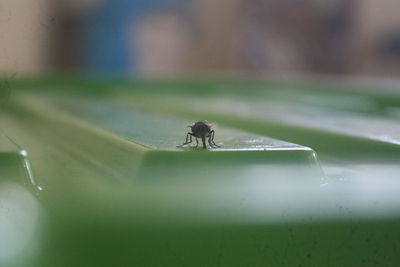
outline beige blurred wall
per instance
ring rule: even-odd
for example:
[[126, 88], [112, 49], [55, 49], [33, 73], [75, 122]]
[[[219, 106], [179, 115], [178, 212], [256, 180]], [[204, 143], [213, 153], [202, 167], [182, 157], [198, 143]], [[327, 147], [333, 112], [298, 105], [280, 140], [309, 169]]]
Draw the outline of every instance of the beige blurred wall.
[[28, 74], [37, 73], [45, 69], [46, 65], [44, 58], [46, 53], [45, 49], [46, 47], [49, 19], [47, 11], [48, 5], [47, 1], [37, 0], [39, 1], [21, 0], [2, 0], [0, 3], [0, 73], [19, 73]]
[[237, 16], [240, 0], [200, 0], [191, 2], [194, 4], [189, 8], [190, 15], [184, 14], [172, 9], [161, 9], [146, 15], [138, 25], [132, 25], [135, 43], [132, 47], [138, 50], [135, 54], [138, 65], [139, 74], [150, 76], [159, 75], [189, 74], [195, 72], [222, 72], [235, 70], [239, 64], [236, 43], [237, 28], [240, 21]]
[[391, 30], [400, 28], [400, 0], [363, 0], [358, 2], [359, 7], [358, 14], [358, 23], [360, 35], [369, 40], [378, 38], [381, 34]]
[[60, 14], [66, 10], [78, 16], [84, 16], [86, 11], [101, 3], [104, 0], [4, 0], [0, 0], [0, 74], [10, 74], [29, 75], [41, 73], [45, 71], [57, 71], [51, 68], [54, 66], [54, 57], [57, 61], [57, 54], [63, 54], [63, 47], [54, 47], [55, 39], [58, 33], [63, 32]]
[[[337, 0], [323, 1], [313, 0], [304, 2], [299, 5], [296, 1], [281, 1], [273, 0], [269, 1], [251, 0], [196, 0], [194, 5], [195, 15], [198, 19], [199, 34], [190, 57], [192, 61], [191, 66], [197, 69], [254, 71], [281, 72], [325, 72], [330, 70], [322, 67], [323, 63], [339, 57], [345, 58], [344, 63], [336, 68], [337, 73], [350, 74], [381, 75], [400, 75], [400, 64], [399, 60], [384, 59], [379, 52], [379, 43], [391, 32], [400, 31], [400, 0]], [[322, 22], [325, 16], [331, 12], [337, 4], [345, 5], [349, 10], [352, 25], [348, 32], [349, 36], [337, 47], [329, 44], [336, 42], [335, 38], [327, 39], [317, 39], [329, 37], [329, 33], [324, 35], [315, 26]], [[243, 59], [240, 45], [246, 48], [245, 39], [250, 36], [249, 31], [254, 31], [253, 36], [258, 35], [257, 39], [266, 49], [259, 54], [260, 60], [265, 62], [254, 67]], [[265, 15], [258, 18], [252, 28], [244, 29], [252, 15], [247, 14], [251, 6]], [[318, 53], [322, 55], [318, 59], [321, 65], [311, 65], [307, 59]], [[272, 8], [276, 6], [278, 11], [282, 10], [279, 5], [284, 7], [285, 12], [276, 16]], [[320, 49], [325, 46], [333, 51]], [[343, 71], [338, 70], [343, 67]]]
[[394, 31], [400, 31], [400, 0], [359, 0], [356, 15], [355, 40], [355, 53], [358, 53], [358, 61], [354, 63], [359, 73], [367, 75], [371, 74], [378, 75], [400, 75], [400, 62], [381, 61], [379, 53], [377, 55], [377, 47], [384, 36]]
[[[229, 72], [233, 71], [256, 72], [271, 71], [275, 72], [314, 71], [323, 70], [309, 61], [315, 53], [320, 53], [319, 61], [324, 61], [324, 55], [332, 54], [329, 44], [333, 42], [312, 25], [318, 25], [318, 18], [327, 14], [340, 0], [330, 0], [323, 3], [316, 0], [301, 2], [286, 0], [194, 0], [189, 10], [173, 9], [157, 9], [143, 16], [142, 22], [132, 26], [136, 31], [138, 43], [131, 48], [138, 48], [139, 73], [149, 75], [171, 75], [195, 72]], [[70, 31], [69, 25], [86, 16], [87, 12], [105, 0], [0, 0], [0, 73], [32, 74], [71, 67], [70, 61], [71, 55], [77, 58], [74, 62], [79, 70], [79, 53], [75, 53], [80, 44], [73, 44], [81, 40], [68, 35]], [[350, 57], [352, 66], [343, 72], [349, 74], [400, 75], [400, 62], [394, 60], [389, 62], [381, 58], [377, 51], [377, 44], [387, 32], [400, 29], [400, 0], [348, 0], [354, 2], [352, 37], [347, 40], [348, 44], [340, 48], [334, 47], [337, 53], [346, 50], [351, 51], [344, 56]], [[271, 4], [276, 4], [278, 13], [271, 11]], [[321, 49], [321, 44], [327, 46], [328, 50]], [[251, 51], [260, 51], [253, 55]], [[303, 51], [311, 51], [310, 55]], [[78, 22], [75, 27], [81, 27]]]
[[178, 75], [185, 71], [187, 64], [187, 57], [190, 53], [190, 47], [188, 43], [188, 35], [190, 35], [190, 30], [186, 23], [180, 15], [172, 10], [165, 10], [149, 14], [142, 19], [140, 23], [132, 25], [132, 47], [135, 51], [132, 54], [132, 61], [137, 63], [137, 68], [133, 71], [139, 75], [150, 76], [161, 76]]
[[232, 70], [237, 69], [238, 59], [235, 35], [236, 36], [238, 29], [238, 24], [240, 23], [239, 8], [241, 0], [196, 0], [193, 8], [196, 19], [195, 31], [199, 35], [194, 37], [193, 47], [191, 57], [191, 66], [196, 69], [217, 70]]

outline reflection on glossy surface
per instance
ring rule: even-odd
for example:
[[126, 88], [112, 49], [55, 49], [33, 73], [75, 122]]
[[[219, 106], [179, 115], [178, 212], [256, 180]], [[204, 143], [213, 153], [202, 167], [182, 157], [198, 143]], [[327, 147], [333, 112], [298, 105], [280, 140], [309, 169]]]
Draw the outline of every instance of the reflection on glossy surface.
[[321, 186], [321, 199], [326, 198], [323, 202], [328, 209], [327, 215], [338, 218], [351, 218], [355, 216], [367, 218], [373, 218], [400, 217], [400, 199], [399, 195], [400, 189], [400, 182], [399, 178], [400, 168], [399, 164], [391, 162], [359, 163], [355, 162], [344, 167], [336, 164], [328, 163], [323, 164], [323, 168], [326, 178]]
[[28, 152], [19, 145], [12, 139], [8, 136], [0, 133], [0, 178], [3, 180], [11, 180], [27, 186], [38, 192], [42, 190], [42, 188], [34, 178], [28, 155]]
[[29, 153], [25, 150], [21, 150], [19, 154], [23, 156], [23, 166], [26, 171], [27, 176], [32, 185], [38, 190], [38, 192], [43, 190], [43, 188], [38, 184], [33, 175], [32, 170], [29, 159], [28, 154]]
[[[103, 129], [107, 130], [134, 141], [139, 142], [147, 147], [162, 150], [191, 150], [193, 147], [187, 146], [178, 149], [176, 146], [181, 144], [185, 137], [188, 131], [188, 121], [179, 117], [168, 115], [163, 115], [153, 111], [107, 101], [86, 101], [83, 99], [77, 100], [64, 98], [58, 101], [58, 105], [70, 113], [98, 126]], [[309, 148], [280, 140], [271, 138], [217, 125], [213, 125], [217, 133], [215, 138], [215, 142], [222, 147], [209, 150], [213, 151], [247, 151], [270, 150], [311, 150]], [[194, 141], [191, 145], [195, 145]]]
[[38, 232], [39, 210], [39, 204], [33, 195], [25, 188], [13, 182], [0, 182], [0, 235], [1, 239], [0, 246], [0, 266], [23, 266], [22, 264], [29, 259], [35, 254], [39, 240]]

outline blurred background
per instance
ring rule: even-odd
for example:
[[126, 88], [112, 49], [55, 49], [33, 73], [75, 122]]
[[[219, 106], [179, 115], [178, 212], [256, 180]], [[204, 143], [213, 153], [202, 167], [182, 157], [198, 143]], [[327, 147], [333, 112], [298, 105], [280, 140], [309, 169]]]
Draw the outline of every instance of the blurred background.
[[367, 76], [400, 76], [400, 1], [396, 0], [224, 0], [45, 0], [27, 1], [0, 0], [0, 73], [24, 75], [59, 72], [102, 73], [154, 76], [220, 73], [283, 74], [362, 75]]

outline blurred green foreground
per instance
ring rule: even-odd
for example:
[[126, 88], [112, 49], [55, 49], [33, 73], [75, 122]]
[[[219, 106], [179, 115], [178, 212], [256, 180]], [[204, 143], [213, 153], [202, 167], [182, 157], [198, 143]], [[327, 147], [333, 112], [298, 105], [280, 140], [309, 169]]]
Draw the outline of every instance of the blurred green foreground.
[[[298, 84], [237, 80], [160, 80], [138, 81], [62, 78], [15, 80], [9, 100], [4, 102], [0, 122], [0, 266], [296, 266], [400, 266], [400, 91], [379, 87], [363, 88], [340, 84]], [[221, 148], [209, 149], [179, 148], [189, 130], [186, 126], [197, 120], [207, 120], [213, 124], [216, 142]]]

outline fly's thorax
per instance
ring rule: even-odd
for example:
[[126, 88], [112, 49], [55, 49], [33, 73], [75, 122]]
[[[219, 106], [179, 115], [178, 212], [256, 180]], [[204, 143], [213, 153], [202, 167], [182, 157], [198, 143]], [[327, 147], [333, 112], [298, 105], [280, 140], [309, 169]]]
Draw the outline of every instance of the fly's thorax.
[[205, 137], [209, 136], [211, 129], [210, 125], [203, 123], [198, 123], [200, 122], [196, 123], [191, 127], [191, 128], [193, 135], [195, 135], [197, 137]]

